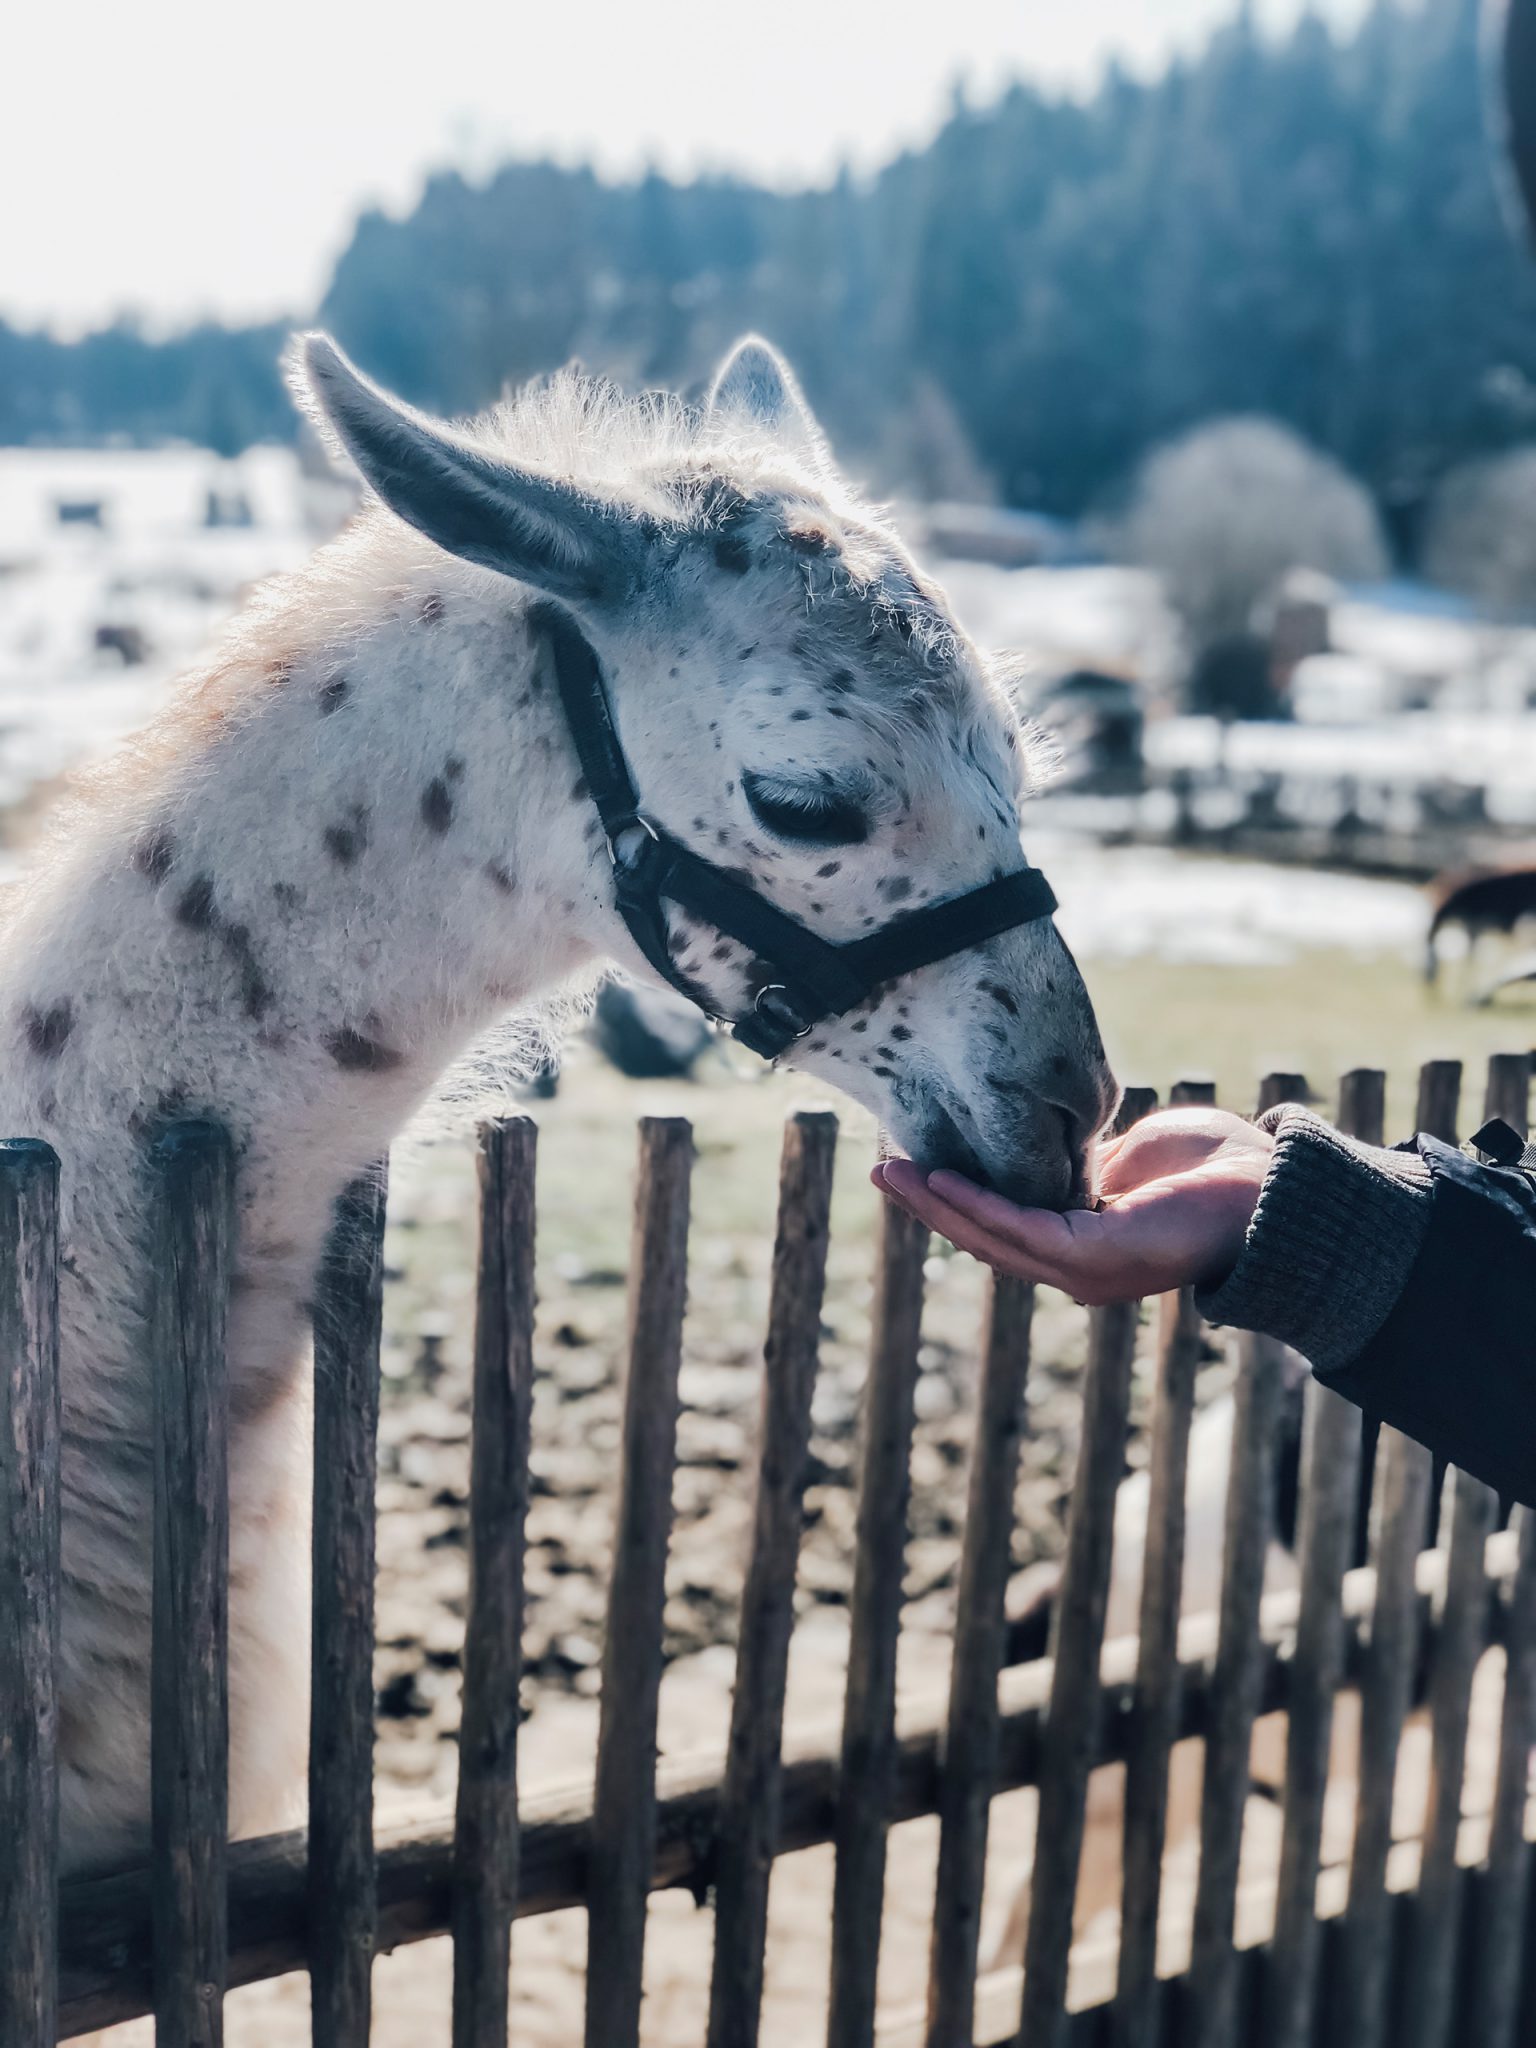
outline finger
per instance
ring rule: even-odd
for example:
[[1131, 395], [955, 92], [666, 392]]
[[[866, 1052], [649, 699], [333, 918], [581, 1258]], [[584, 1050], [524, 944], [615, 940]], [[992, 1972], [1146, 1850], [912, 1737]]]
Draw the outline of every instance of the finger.
[[1016, 1243], [1037, 1257], [1070, 1261], [1075, 1255], [1075, 1241], [1085, 1228], [1091, 1235], [1096, 1227], [1095, 1212], [1083, 1210], [1062, 1212], [1022, 1206], [951, 1171], [939, 1169], [927, 1178], [928, 1189], [953, 1209], [1004, 1241]]
[[1065, 1285], [1049, 1262], [1032, 1257], [1026, 1250], [981, 1228], [970, 1219], [953, 1210], [926, 1186], [919, 1171], [893, 1175], [879, 1168], [871, 1177], [893, 1201], [921, 1222], [991, 1266], [1025, 1279], [1052, 1285]]
[[1167, 1189], [1160, 1187], [1138, 1189], [1096, 1211], [1073, 1210], [1062, 1213], [1022, 1209], [950, 1172], [940, 1171], [929, 1177], [928, 1191], [991, 1240], [1005, 1244], [1079, 1299], [1094, 1301], [1134, 1299], [1187, 1277], [1169, 1262], [1170, 1247], [1159, 1243], [1158, 1222], [1167, 1211]]

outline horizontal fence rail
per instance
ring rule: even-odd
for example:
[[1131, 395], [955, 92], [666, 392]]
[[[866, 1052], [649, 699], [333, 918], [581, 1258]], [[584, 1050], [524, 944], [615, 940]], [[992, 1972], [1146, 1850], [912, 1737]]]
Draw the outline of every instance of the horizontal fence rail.
[[[643, 1124], [630, 1273], [629, 1336], [595, 1784], [543, 1792], [517, 1784], [523, 1546], [535, 1349], [533, 1123], [521, 1118], [482, 1131], [464, 1700], [456, 1813], [378, 1829], [372, 1822], [371, 1694], [373, 1515], [385, 1200], [382, 1172], [347, 1190], [315, 1293], [317, 1388], [310, 1830], [226, 1847], [228, 1484], [225, 1322], [235, 1255], [235, 1164], [227, 1138], [209, 1126], [178, 1126], [157, 1147], [154, 1853], [149, 1868], [65, 1883], [55, 1911], [54, 1647], [59, 1618], [56, 1164], [44, 1146], [0, 1146], [0, 1566], [0, 1682], [38, 1710], [0, 1738], [0, 1822], [22, 1853], [0, 1873], [0, 2040], [30, 2047], [61, 2038], [154, 2010], [160, 2042], [215, 2048], [225, 1988], [308, 1968], [317, 2043], [366, 2043], [373, 1955], [451, 1931], [454, 2048], [506, 2042], [512, 1923], [574, 1906], [588, 1912], [587, 2048], [633, 2048], [640, 2038], [648, 1897], [676, 1885], [716, 1901], [707, 2048], [749, 2048], [774, 2034], [763, 2003], [769, 1879], [776, 1858], [812, 1846], [833, 1850], [828, 2048], [968, 2048], [973, 2041], [1173, 2048], [1251, 2038], [1273, 2048], [1394, 2040], [1449, 2048], [1458, 2012], [1490, 2048], [1515, 2043], [1536, 1999], [1526, 1792], [1536, 1713], [1536, 1517], [1503, 1529], [1488, 1491], [1453, 1473], [1436, 1548], [1429, 1544], [1431, 1458], [1319, 1389], [1267, 1338], [1240, 1341], [1218, 1602], [1185, 1614], [1184, 1503], [1205, 1333], [1187, 1291], [1158, 1305], [1155, 1330], [1134, 1305], [1090, 1311], [1077, 1462], [1048, 1658], [1010, 1665], [1005, 1606], [1036, 1302], [1027, 1283], [994, 1278], [980, 1338], [951, 1671], [895, 1709], [928, 1232], [883, 1208], [860, 1446], [849, 1665], [841, 1727], [785, 1727], [786, 1682], [830, 1226], [836, 1120], [807, 1112], [786, 1128], [766, 1334], [756, 1484], [731, 1723], [723, 1754], [657, 1765], [657, 1708], [686, 1299], [692, 1131], [675, 1117]], [[878, 2006], [889, 1831], [925, 1814], [939, 1819], [926, 2007], [907, 2022]], [[1040, 1814], [1019, 1950], [982, 1975], [980, 1935], [993, 1798], [1035, 1786]], [[1123, 1763], [1121, 1936], [1097, 1975], [1074, 1912], [1093, 1774]], [[1187, 1974], [1160, 1975], [1173, 1751], [1193, 1737], [1205, 1751]], [[1150, 1457], [1134, 1636], [1105, 1640], [1118, 1502], [1142, 1351], [1150, 1396]], [[1255, 1723], [1286, 1714], [1277, 1850], [1256, 1948], [1243, 1858]], [[1467, 1834], [1462, 1797], [1473, 1680], [1490, 1648], [1506, 1667], [1492, 1809], [1482, 1837]], [[1348, 1867], [1321, 1868], [1335, 1702], [1358, 1692], [1362, 1754]], [[1280, 1424], [1294, 1408], [1301, 1433], [1294, 1591], [1269, 1588]], [[1400, 1737], [1425, 1712], [1431, 1768], [1412, 1870], [1392, 1848]], [[1340, 1087], [1340, 1128], [1379, 1143], [1389, 1114], [1381, 1075], [1358, 1069]], [[1461, 1070], [1437, 1061], [1420, 1076], [1420, 1126], [1455, 1133]], [[1487, 1108], [1524, 1127], [1531, 1061], [1512, 1054], [1490, 1067]], [[1266, 1079], [1261, 1109], [1310, 1098], [1299, 1075]], [[1131, 1091], [1122, 1122], [1153, 1110], [1151, 1091]], [[1180, 1083], [1171, 1102], [1208, 1101], [1206, 1085]], [[1348, 1568], [1363, 1526], [1369, 1562]]]

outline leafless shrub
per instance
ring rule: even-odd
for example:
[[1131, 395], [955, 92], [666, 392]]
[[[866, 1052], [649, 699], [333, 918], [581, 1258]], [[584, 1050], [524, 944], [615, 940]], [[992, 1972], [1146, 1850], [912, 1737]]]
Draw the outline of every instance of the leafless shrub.
[[1210, 422], [1153, 452], [1140, 472], [1129, 512], [1117, 530], [1119, 549], [1126, 557], [1158, 571], [1197, 651], [1246, 631], [1255, 607], [1289, 570], [1305, 566], [1348, 581], [1382, 576], [1388, 560], [1377, 516], [1367, 493], [1343, 469], [1276, 421], [1239, 415]]
[[1433, 499], [1425, 534], [1422, 565], [1432, 581], [1495, 605], [1529, 605], [1536, 590], [1536, 448], [1534, 444], [1460, 466], [1449, 474]]

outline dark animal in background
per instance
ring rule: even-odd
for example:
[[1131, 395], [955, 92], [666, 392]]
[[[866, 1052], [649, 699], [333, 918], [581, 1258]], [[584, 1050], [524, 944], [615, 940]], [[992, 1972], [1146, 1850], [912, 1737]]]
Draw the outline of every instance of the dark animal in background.
[[[1464, 931], [1470, 950], [1486, 935], [1512, 937], [1523, 922], [1536, 918], [1536, 864], [1507, 870], [1458, 870], [1437, 878], [1432, 888], [1432, 915], [1426, 938], [1424, 974], [1431, 986], [1438, 980], [1440, 935], [1450, 927]], [[1493, 985], [1504, 986], [1510, 980], [1530, 978], [1529, 967]]]

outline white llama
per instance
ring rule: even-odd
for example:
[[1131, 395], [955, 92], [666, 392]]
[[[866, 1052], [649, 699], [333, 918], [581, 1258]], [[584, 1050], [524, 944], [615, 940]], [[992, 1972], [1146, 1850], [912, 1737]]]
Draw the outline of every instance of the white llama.
[[[48, 1138], [62, 1158], [63, 1607], [60, 1750], [65, 1868], [72, 1872], [141, 1856], [147, 1835], [151, 1456], [146, 1341], [145, 1147], [157, 1124], [186, 1113], [222, 1120], [238, 1145], [239, 1244], [231, 1320], [231, 1820], [239, 1834], [285, 1824], [303, 1784], [307, 1710], [307, 1299], [335, 1194], [383, 1150], [447, 1065], [493, 1022], [609, 962], [651, 976], [615, 911], [609, 857], [550, 678], [550, 601], [597, 652], [638, 786], [661, 823], [826, 938], [840, 943], [1016, 868], [1029, 751], [986, 666], [890, 532], [839, 477], [785, 365], [761, 342], [741, 344], [698, 411], [566, 376], [469, 426], [447, 430], [393, 403], [317, 336], [296, 351], [298, 394], [345, 446], [380, 499], [303, 570], [266, 586], [162, 719], [85, 785], [11, 909], [3, 933], [6, 1032], [0, 1132]], [[1084, 989], [1050, 922], [1040, 920], [906, 975], [797, 1044], [792, 1060], [871, 1107], [920, 1160], [964, 1162], [1013, 1192], [1066, 1201], [1114, 1093]], [[762, 979], [748, 950], [674, 913], [673, 955], [722, 1015], [749, 1011]]]

